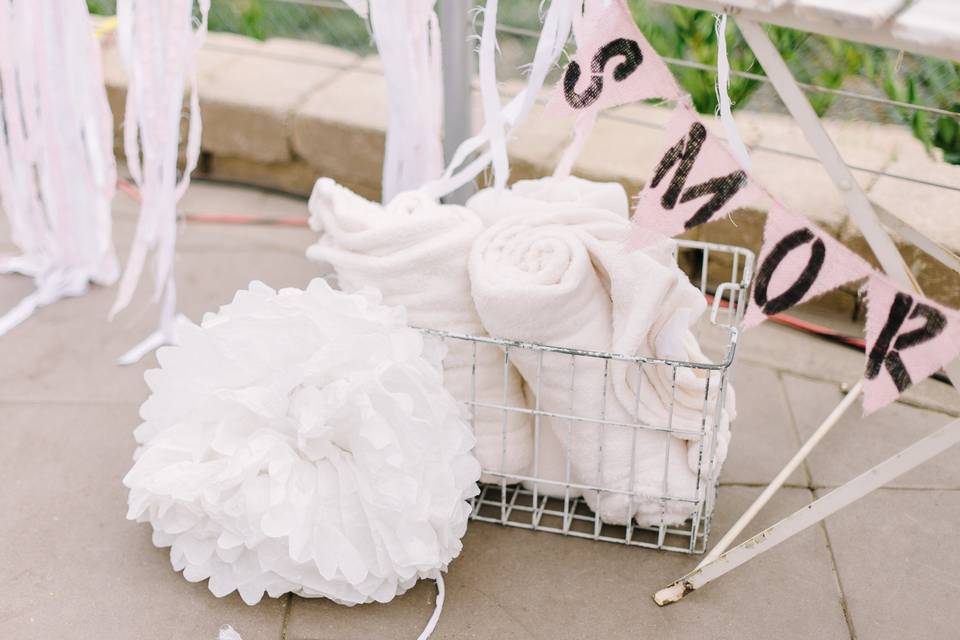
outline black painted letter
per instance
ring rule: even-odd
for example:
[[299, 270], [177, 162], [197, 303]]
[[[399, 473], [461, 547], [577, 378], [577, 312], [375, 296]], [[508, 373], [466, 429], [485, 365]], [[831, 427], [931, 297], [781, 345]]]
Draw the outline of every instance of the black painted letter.
[[625, 60], [616, 66], [613, 72], [614, 81], [620, 82], [627, 78], [642, 64], [643, 56], [639, 45], [636, 41], [622, 38], [618, 38], [608, 43], [598, 50], [591, 62], [591, 81], [587, 88], [579, 95], [576, 91], [576, 85], [582, 73], [579, 64], [575, 61], [570, 62], [564, 74], [563, 83], [565, 99], [573, 109], [583, 109], [594, 103], [600, 96], [603, 86], [603, 71], [609, 61], [614, 57], [623, 56]]
[[[777, 243], [760, 267], [754, 289], [754, 302], [761, 307], [764, 314], [771, 315], [784, 311], [798, 303], [813, 285], [823, 266], [826, 252], [824, 243], [807, 228], [801, 228], [786, 235]], [[790, 252], [811, 241], [813, 240], [810, 259], [797, 280], [788, 289], [778, 296], [768, 300], [768, 289], [771, 279], [777, 268]]]
[[[946, 325], [946, 317], [938, 310], [928, 305], [919, 302], [914, 306], [912, 297], [905, 293], [897, 293], [890, 309], [887, 320], [868, 356], [868, 360], [865, 375], [867, 379], [877, 378], [882, 367], [886, 368], [897, 388], [901, 392], [911, 385], [912, 381], [904, 365], [899, 352], [933, 339], [943, 331]], [[922, 327], [897, 335], [909, 313], [909, 319], [924, 318], [925, 322]]]
[[674, 209], [678, 201], [684, 203], [710, 194], [714, 195], [697, 210], [693, 216], [685, 222], [684, 227], [688, 229], [705, 223], [731, 199], [735, 193], [747, 184], [747, 177], [744, 171], [738, 170], [724, 176], [711, 179], [683, 190], [690, 173], [706, 139], [707, 131], [701, 123], [693, 122], [687, 135], [667, 151], [656, 168], [650, 186], [655, 189], [674, 166], [679, 163], [668, 188], [661, 197], [661, 205], [668, 210]]

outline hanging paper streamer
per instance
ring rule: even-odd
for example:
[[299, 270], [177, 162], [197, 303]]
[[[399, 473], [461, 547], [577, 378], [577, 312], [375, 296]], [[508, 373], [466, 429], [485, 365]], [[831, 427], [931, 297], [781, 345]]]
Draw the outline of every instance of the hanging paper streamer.
[[743, 322], [744, 329], [756, 326], [772, 315], [823, 294], [842, 285], [868, 276], [873, 271], [869, 264], [829, 235], [807, 222], [805, 218], [789, 213], [776, 202], [768, 214], [758, 262], [758, 268], [751, 296]]
[[745, 171], [750, 172], [752, 168], [748, 153], [737, 128], [732, 113], [732, 102], [729, 95], [730, 66], [727, 51], [726, 33], [727, 15], [722, 13], [716, 17], [716, 33], [718, 45], [717, 62], [717, 77], [716, 92], [718, 104], [717, 109], [717, 114], [723, 126], [731, 153]]
[[495, 188], [502, 189], [506, 187], [509, 171], [505, 132], [505, 126], [496, 77], [496, 53], [498, 49], [496, 39], [497, 10], [498, 0], [487, 0], [483, 14], [483, 25], [480, 44], [479, 63], [479, 76], [482, 103], [486, 129], [489, 134]]
[[665, 64], [636, 26], [624, 0], [585, 0], [582, 17], [573, 21], [578, 50], [565, 69], [561, 80], [546, 107], [547, 115], [586, 114], [636, 101], [652, 98], [675, 99], [684, 94]]
[[875, 272], [869, 278], [866, 289], [867, 299], [866, 343], [867, 358], [864, 389], [864, 415], [870, 414], [893, 401], [911, 385], [931, 375], [960, 355], [960, 312], [942, 306], [918, 294], [902, 292], [889, 278]]
[[418, 188], [429, 180], [436, 179], [443, 171], [442, 129], [443, 95], [439, 22], [433, 8], [434, 0], [370, 0], [369, 7], [370, 20], [383, 68], [388, 91], [388, 123], [383, 174], [383, 202], [389, 202], [397, 193]]
[[[508, 129], [506, 133], [507, 139], [524, 122], [536, 100], [547, 75], [561, 55], [569, 35], [574, 14], [579, 10], [580, 0], [552, 0], [545, 17], [526, 85], [502, 110], [503, 121]], [[493, 127], [486, 126], [478, 134], [461, 142], [442, 177], [423, 186], [422, 190], [433, 197], [439, 198], [458, 189], [474, 179], [490, 164], [493, 154], [490, 144], [492, 137], [496, 135]], [[486, 149], [467, 164], [470, 157], [487, 145]]]
[[0, 95], [3, 101], [0, 116], [0, 201], [9, 220], [12, 239], [21, 252], [17, 257], [0, 257], [0, 273], [19, 273], [34, 278], [36, 290], [0, 317], [0, 336], [30, 316], [37, 309], [64, 297], [84, 294], [90, 282], [107, 286], [115, 282], [118, 269], [111, 239], [110, 205], [116, 182], [111, 115], [102, 78], [100, 53], [85, 3], [81, 0], [54, 3], [31, 0], [0, 0]]
[[669, 236], [673, 236], [693, 227], [722, 217], [739, 208], [752, 204], [764, 195], [763, 191], [748, 179], [747, 175], [720, 141], [710, 133], [689, 106], [681, 105], [675, 111], [665, 130], [665, 137], [669, 145], [656, 165], [653, 175], [639, 197], [633, 218], [636, 224], [628, 245], [635, 248], [647, 243], [651, 231]]
[[[118, 359], [121, 364], [132, 363], [159, 346], [175, 341], [176, 296], [173, 268], [177, 221], [176, 204], [186, 190], [199, 155], [201, 126], [195, 64], [195, 56], [206, 34], [209, 0], [198, 0], [200, 19], [196, 33], [193, 28], [193, 0], [119, 0], [117, 7], [118, 25], [117, 42], [128, 80], [124, 127], [124, 147], [128, 168], [142, 198], [138, 222], [128, 260], [119, 287], [117, 298], [110, 312], [111, 317], [129, 305], [148, 257], [152, 253], [152, 268], [156, 299], [161, 304], [159, 329]], [[178, 180], [177, 163], [184, 89], [186, 83], [190, 83], [189, 122], [185, 152], [185, 165], [182, 175]]]

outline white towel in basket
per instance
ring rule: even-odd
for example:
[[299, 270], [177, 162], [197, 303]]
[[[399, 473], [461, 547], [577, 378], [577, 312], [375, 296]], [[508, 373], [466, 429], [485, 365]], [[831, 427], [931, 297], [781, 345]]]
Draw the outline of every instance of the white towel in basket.
[[[481, 219], [464, 207], [439, 204], [427, 196], [416, 192], [399, 193], [386, 207], [370, 202], [329, 179], [318, 179], [309, 202], [311, 228], [322, 233], [318, 241], [307, 250], [307, 257], [330, 266], [336, 272], [340, 288], [350, 292], [369, 285], [381, 290], [385, 304], [405, 306], [411, 325], [469, 335], [486, 335], [471, 299], [466, 259], [473, 241], [482, 229]], [[513, 367], [504, 367], [504, 353], [494, 345], [476, 345], [476, 389], [472, 377], [474, 342], [448, 339], [444, 370], [445, 385], [458, 400], [526, 408], [521, 378]], [[510, 474], [525, 473], [531, 461], [532, 435], [528, 414], [489, 408], [475, 408], [476, 454], [484, 469]], [[499, 482], [500, 477], [484, 476], [484, 481]]]
[[627, 194], [618, 182], [596, 182], [572, 176], [564, 177], [550, 177], [517, 181], [508, 189], [487, 188], [479, 191], [467, 201], [466, 206], [478, 214], [487, 226], [511, 215], [521, 214], [556, 212], [564, 210], [600, 209], [610, 211], [625, 219], [629, 217], [629, 206]]
[[[516, 214], [496, 223], [477, 239], [471, 252], [470, 273], [474, 298], [485, 327], [493, 335], [601, 352], [641, 353], [656, 352], [658, 331], [664, 331], [661, 343], [675, 349], [686, 342], [688, 320], [703, 311], [703, 298], [671, 261], [672, 243], [666, 242], [648, 252], [627, 253], [623, 247], [629, 224], [623, 216], [600, 209], [561, 207], [547, 213]], [[688, 459], [688, 442], [659, 431], [553, 418], [549, 424], [561, 439], [572, 421], [571, 461], [576, 480], [586, 485], [641, 494], [632, 498], [623, 493], [585, 491], [586, 502], [607, 522], [625, 524], [632, 514], [640, 525], [681, 523], [690, 516], [699, 497], [697, 476]], [[637, 420], [664, 428], [669, 408], [663, 396], [663, 373], [645, 370], [641, 378], [633, 367], [597, 358], [577, 357], [574, 390], [571, 398], [569, 355], [547, 354], [540, 364], [536, 352], [518, 351], [511, 356], [532, 390], [540, 389], [540, 405], [545, 411], [630, 424]], [[678, 399], [696, 395], [699, 381], [678, 374]], [[639, 409], [633, 391], [640, 380]], [[661, 500], [662, 495], [687, 500]], [[536, 380], [538, 365], [541, 371], [539, 386]]]
[[[466, 206], [478, 214], [488, 227], [502, 219], [516, 214], [555, 213], [562, 211], [580, 211], [585, 208], [607, 210], [624, 219], [629, 217], [629, 204], [626, 192], [619, 183], [590, 181], [573, 176], [561, 177], [549, 177], [517, 181], [508, 189], [487, 188], [479, 191], [467, 201]], [[569, 433], [564, 429], [562, 441], [555, 433], [550, 418], [542, 418], [537, 450], [537, 467], [529, 470], [528, 474], [552, 483], [524, 481], [524, 486], [532, 491], [536, 485], [538, 494], [556, 497], [579, 497], [582, 491], [569, 487], [570, 481], [567, 447], [562, 443], [569, 441]], [[567, 429], [568, 424], [565, 420], [559, 428]]]

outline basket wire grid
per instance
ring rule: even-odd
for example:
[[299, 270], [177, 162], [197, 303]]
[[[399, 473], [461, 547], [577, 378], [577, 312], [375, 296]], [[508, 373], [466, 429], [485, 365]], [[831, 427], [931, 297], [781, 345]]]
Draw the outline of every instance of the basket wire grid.
[[[717, 432], [727, 393], [727, 377], [734, 358], [739, 333], [738, 326], [744, 312], [753, 269], [754, 253], [736, 246], [679, 240], [674, 255], [703, 294], [713, 294], [709, 323], [722, 336], [723, 356], [718, 362], [689, 362], [591, 351], [489, 337], [470, 336], [429, 329], [420, 330], [447, 343], [468, 342], [473, 355], [471, 397], [456, 399], [464, 404], [475, 427], [477, 410], [498, 411], [502, 414], [500, 469], [483, 468], [484, 477], [498, 480], [480, 484], [480, 494], [472, 500], [471, 519], [508, 526], [642, 547], [701, 554], [706, 548], [720, 469], [715, 450]], [[663, 479], [657, 494], [635, 492], [632, 481], [628, 488], [578, 482], [572, 472], [569, 446], [563, 448], [563, 479], [551, 479], [539, 474], [544, 432], [552, 426], [541, 423], [548, 419], [565, 425], [568, 446], [575, 428], [599, 429], [599, 476], [602, 480], [604, 429], [630, 429], [634, 446], [639, 430], [664, 433]], [[666, 423], [653, 424], [634, 420], [627, 423], [606, 418], [607, 386], [612, 361], [636, 368], [639, 375], [646, 368], [664, 367], [671, 382]], [[582, 495], [593, 491], [595, 496], [626, 495], [632, 512], [635, 500], [658, 501], [663, 506], [658, 524], [642, 527], [632, 519], [625, 525], [608, 524], [589, 508]], [[698, 370], [705, 379], [705, 389], [699, 415], [700, 429], [696, 431], [673, 426], [677, 374], [682, 369]], [[670, 443], [672, 437], [682, 437], [698, 445], [695, 496], [670, 495], [668, 484]], [[504, 472], [501, 462], [507, 459], [507, 423], [510, 412], [528, 415], [533, 427], [533, 468], [522, 474]], [[503, 403], [480, 402], [477, 398], [477, 351], [483, 349], [498, 349], [503, 365]], [[548, 411], [540, 406], [540, 389], [545, 357], [554, 372], [561, 367], [569, 376], [570, 411]], [[525, 380], [531, 406], [510, 406], [506, 399], [510, 362], [519, 356], [536, 359], [536, 380]], [[599, 415], [576, 415], [574, 399], [580, 387], [576, 372], [585, 368], [603, 372]], [[681, 527], [665, 524], [663, 516], [667, 503], [685, 504], [692, 515]], [[631, 446], [629, 479], [634, 477], [637, 447]], [[544, 495], [539, 487], [550, 488], [549, 495]], [[640, 383], [635, 392], [640, 405]]]

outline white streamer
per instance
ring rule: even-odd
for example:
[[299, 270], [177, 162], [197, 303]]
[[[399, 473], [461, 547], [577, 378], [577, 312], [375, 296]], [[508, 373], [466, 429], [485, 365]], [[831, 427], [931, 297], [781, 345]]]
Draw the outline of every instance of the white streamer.
[[479, 76], [481, 95], [486, 127], [489, 133], [489, 142], [494, 174], [494, 187], [500, 189], [505, 188], [509, 173], [502, 107], [497, 86], [496, 71], [496, 55], [497, 49], [496, 32], [498, 0], [487, 0], [484, 12], [484, 17], [479, 56]]
[[28, 318], [35, 310], [65, 297], [84, 294], [90, 283], [109, 285], [117, 279], [117, 264], [111, 240], [110, 206], [116, 181], [111, 118], [102, 77], [100, 53], [85, 3], [81, 0], [54, 3], [29, 0], [0, 0], [0, 93], [3, 99], [0, 120], [0, 200], [9, 219], [13, 240], [22, 254], [0, 259], [0, 273], [19, 273], [33, 277], [36, 289], [0, 318], [0, 336]]
[[[537, 97], [550, 70], [556, 63], [563, 51], [570, 33], [572, 22], [580, 4], [580, 0], [553, 0], [545, 16], [526, 87], [509, 101], [501, 110], [503, 121], [508, 128], [504, 138], [508, 139], [525, 120]], [[454, 191], [477, 177], [492, 160], [493, 154], [489, 144], [494, 134], [493, 128], [487, 124], [478, 134], [461, 142], [442, 177], [425, 185], [422, 189], [432, 196], [438, 198]], [[470, 156], [482, 149], [486, 144], [487, 149], [466, 165], [462, 166]]]
[[[436, 578], [436, 584], [438, 593], [433, 612], [424, 629], [418, 637], [418, 640], [427, 640], [432, 634], [435, 629], [441, 615], [445, 597], [445, 586], [442, 574], [438, 572]], [[218, 640], [243, 640], [241, 636], [229, 625], [222, 625], [219, 631]]]
[[[143, 198], [133, 242], [110, 318], [129, 305], [149, 254], [153, 255], [154, 300], [161, 301], [159, 329], [118, 359], [123, 365], [134, 362], [154, 348], [174, 341], [176, 299], [173, 268], [177, 222], [176, 203], [186, 191], [200, 152], [201, 125], [195, 58], [206, 34], [210, 0], [198, 0], [201, 20], [195, 33], [193, 27], [193, 0], [119, 0], [117, 7], [118, 26], [117, 42], [128, 79], [124, 131], [124, 148], [129, 171]], [[180, 140], [180, 124], [185, 82], [190, 84], [190, 115], [185, 147], [185, 168], [178, 181], [177, 163]]]
[[439, 176], [443, 169], [442, 130], [443, 89], [439, 24], [433, 8], [434, 0], [369, 0], [369, 14], [387, 85], [389, 111], [383, 174], [383, 201], [388, 202], [399, 192], [414, 189]]
[[732, 104], [728, 91], [730, 76], [730, 68], [727, 50], [726, 33], [727, 14], [716, 15], [716, 33], [718, 46], [717, 61], [717, 78], [716, 93], [718, 101], [717, 113], [721, 120], [731, 153], [745, 171], [750, 172], [752, 167], [748, 152], [735, 124], [732, 113]]

